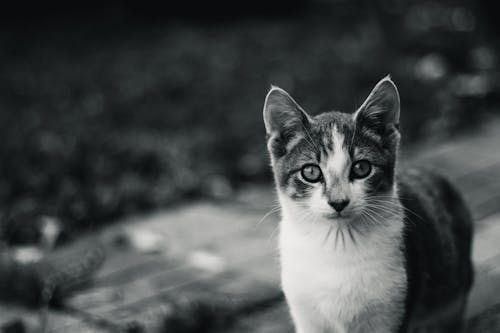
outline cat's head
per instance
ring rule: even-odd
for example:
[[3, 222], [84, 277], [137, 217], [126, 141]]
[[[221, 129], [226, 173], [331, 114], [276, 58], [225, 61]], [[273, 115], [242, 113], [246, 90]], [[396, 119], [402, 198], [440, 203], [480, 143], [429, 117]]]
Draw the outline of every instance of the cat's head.
[[397, 88], [388, 76], [379, 82], [359, 109], [351, 114], [336, 112], [323, 113], [313, 117], [307, 114], [288, 93], [277, 87], [272, 87], [266, 98], [264, 108], [264, 120], [267, 133], [267, 144], [281, 203], [296, 214], [309, 215], [328, 221], [335, 222], [374, 217], [377, 212], [377, 207], [394, 197], [395, 167], [397, 150], [400, 138], [399, 127], [400, 104]]

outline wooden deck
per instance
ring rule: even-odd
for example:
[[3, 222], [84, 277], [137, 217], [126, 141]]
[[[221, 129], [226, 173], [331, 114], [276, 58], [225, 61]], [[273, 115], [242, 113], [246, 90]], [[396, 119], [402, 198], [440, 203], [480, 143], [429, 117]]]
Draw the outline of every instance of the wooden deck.
[[[135, 217], [117, 224], [88, 237], [89, 245], [96, 239], [106, 248], [107, 260], [97, 274], [91, 287], [80, 291], [69, 298], [61, 309], [49, 309], [47, 318], [48, 332], [115, 332], [126, 331], [132, 327], [142, 327], [149, 332], [202, 332], [210, 325], [218, 332], [291, 332], [292, 328], [279, 287], [276, 253], [277, 214], [267, 214], [275, 202], [273, 190], [269, 188], [249, 188], [239, 194], [235, 201], [226, 203], [198, 202], [145, 216]], [[500, 329], [500, 118], [487, 123], [482, 131], [451, 140], [447, 143], [436, 146], [428, 145], [418, 151], [405, 153], [404, 158], [415, 163], [433, 167], [449, 176], [462, 191], [473, 212], [476, 222], [476, 230], [473, 253], [476, 270], [476, 278], [467, 313], [470, 332], [492, 332], [491, 327]], [[0, 326], [20, 316], [35, 330], [40, 324], [41, 312], [0, 304]]]

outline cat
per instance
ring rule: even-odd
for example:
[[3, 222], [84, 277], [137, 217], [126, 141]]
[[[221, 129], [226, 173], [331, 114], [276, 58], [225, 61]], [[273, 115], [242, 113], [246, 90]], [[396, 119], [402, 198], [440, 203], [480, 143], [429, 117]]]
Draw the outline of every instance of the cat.
[[425, 169], [397, 167], [398, 163], [400, 105], [399, 92], [389, 75], [377, 83], [363, 104], [352, 114], [331, 111], [313, 117], [307, 114], [287, 92], [273, 85], [265, 98], [264, 115], [267, 141], [281, 212], [279, 243], [282, 287], [297, 333], [351, 332], [415, 332], [423, 329], [441, 332], [459, 332], [462, 328], [467, 297], [473, 281], [471, 250], [473, 227], [471, 215], [460, 195], [445, 178]]

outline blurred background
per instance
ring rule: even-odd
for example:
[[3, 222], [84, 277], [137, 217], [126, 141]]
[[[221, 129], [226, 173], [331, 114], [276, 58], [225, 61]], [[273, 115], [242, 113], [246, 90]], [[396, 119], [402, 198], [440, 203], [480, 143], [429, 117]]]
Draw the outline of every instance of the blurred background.
[[105, 4], [79, 1], [70, 3], [40, 2], [35, 4], [10, 2], [0, 7], [0, 241], [5, 252], [20, 246], [41, 246], [51, 225], [57, 230], [50, 240], [53, 248], [64, 247], [125, 218], [202, 200], [229, 201], [246, 189], [260, 184], [269, 187], [272, 181], [264, 139], [262, 116], [263, 99], [271, 83], [288, 90], [307, 111], [313, 114], [334, 109], [351, 112], [359, 106], [375, 83], [389, 72], [399, 88], [402, 101], [403, 147], [408, 150], [449, 141], [457, 136], [480, 133], [481, 126], [500, 114], [499, 21], [496, 1], [329, 0], [221, 1], [200, 2], [186, 1], [160, 4], [152, 2], [110, 2]]

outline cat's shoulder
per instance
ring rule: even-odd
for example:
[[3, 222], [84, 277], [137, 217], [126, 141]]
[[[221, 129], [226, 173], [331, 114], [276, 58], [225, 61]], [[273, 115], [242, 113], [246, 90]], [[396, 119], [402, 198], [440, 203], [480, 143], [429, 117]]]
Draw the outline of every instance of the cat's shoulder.
[[398, 194], [401, 202], [404, 206], [410, 204], [419, 204], [420, 208], [428, 211], [432, 211], [454, 207], [458, 205], [466, 207], [462, 196], [459, 191], [446, 176], [430, 168], [422, 167], [410, 167], [398, 169], [396, 175]]
[[470, 247], [473, 228], [473, 220], [467, 204], [460, 192], [444, 175], [427, 168], [410, 168], [400, 172], [397, 178], [399, 199], [403, 208], [405, 217], [405, 232], [407, 240], [426, 239], [425, 245], [431, 249], [434, 245], [441, 246], [446, 243], [453, 248], [463, 247], [467, 249]]
[[419, 166], [416, 167], [404, 165], [402, 167], [398, 167], [396, 173], [396, 177], [398, 185], [403, 187], [408, 186], [415, 186], [419, 187], [424, 186], [440, 186], [445, 185], [442, 183], [450, 184], [450, 182], [445, 175], [429, 167]]

